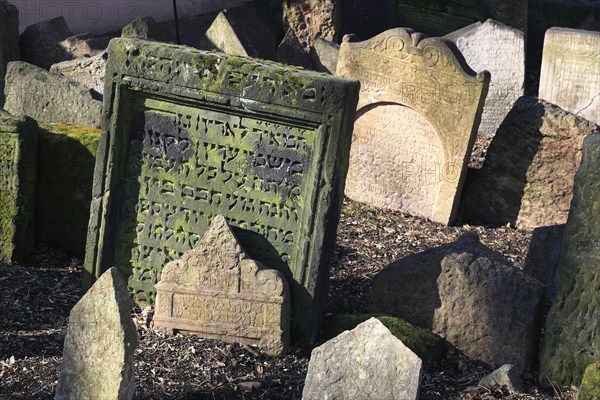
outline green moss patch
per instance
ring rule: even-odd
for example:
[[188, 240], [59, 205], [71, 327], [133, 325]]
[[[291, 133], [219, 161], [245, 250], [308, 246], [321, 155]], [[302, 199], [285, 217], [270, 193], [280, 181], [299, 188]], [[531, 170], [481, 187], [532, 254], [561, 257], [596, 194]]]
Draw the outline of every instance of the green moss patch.
[[353, 329], [359, 324], [373, 317], [381, 321], [390, 331], [393, 335], [399, 339], [416, 354], [419, 356], [425, 365], [433, 365], [438, 364], [450, 345], [443, 339], [436, 335], [424, 329], [416, 327], [405, 321], [399, 318], [380, 314], [354, 313], [356, 314], [335, 314], [327, 316], [325, 322], [322, 336], [323, 340], [328, 340], [338, 335], [347, 330]]
[[578, 400], [593, 400], [600, 399], [600, 359], [599, 361], [588, 366], [586, 369], [580, 386]]
[[37, 241], [63, 250], [72, 255], [83, 256], [85, 247], [96, 151], [100, 142], [101, 132], [98, 128], [58, 124], [46, 124], [41, 127], [39, 142], [38, 167], [38, 184], [36, 208], [36, 233]]

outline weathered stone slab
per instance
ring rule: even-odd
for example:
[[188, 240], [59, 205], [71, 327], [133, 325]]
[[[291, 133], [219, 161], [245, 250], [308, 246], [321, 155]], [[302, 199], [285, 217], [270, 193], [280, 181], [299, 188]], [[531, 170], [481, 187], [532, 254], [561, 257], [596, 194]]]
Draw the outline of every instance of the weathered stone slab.
[[149, 16], [136, 18], [132, 21], [122, 29], [121, 37], [137, 38], [144, 39], [156, 39], [160, 36], [159, 29], [155, 20]]
[[20, 36], [19, 44], [21, 60], [26, 62], [48, 70], [52, 64], [74, 58], [59, 44], [73, 34], [69, 29], [64, 18], [61, 16], [56, 18], [38, 23], [27, 27]]
[[105, 52], [111, 38], [110, 36], [105, 36], [97, 37], [90, 33], [84, 33], [69, 37], [59, 43], [59, 46], [63, 48], [66, 52], [65, 61], [79, 58], [96, 56]]
[[100, 142], [101, 132], [98, 128], [60, 124], [48, 124], [43, 123], [40, 128], [38, 158], [38, 176], [36, 198], [36, 242], [43, 243], [62, 250], [69, 254], [84, 258], [85, 250], [96, 151]]
[[86, 57], [58, 63], [51, 66], [50, 71], [51, 72], [60, 74], [80, 83], [87, 88], [92, 89], [101, 94], [103, 94], [104, 86], [104, 80], [107, 58], [107, 53], [105, 52], [92, 57]]
[[523, 32], [488, 18], [484, 23], [478, 22], [445, 36], [456, 45], [471, 68], [476, 71], [488, 70], [491, 75], [490, 84], [484, 107], [478, 135], [484, 135], [493, 136], [504, 119], [513, 106], [514, 102], [524, 94], [525, 74], [525, 36]]
[[514, 27], [524, 32], [527, 31], [527, 18], [528, 0], [522, 0], [436, 0], [424, 2], [417, 0], [400, 0], [398, 3], [399, 23], [404, 26], [409, 26], [417, 30], [433, 35], [445, 35], [451, 32], [476, 22], [492, 18], [506, 25]]
[[202, 48], [209, 49], [215, 49], [233, 55], [267, 59], [271, 60], [275, 59], [277, 41], [267, 19], [252, 1], [239, 7], [224, 10], [220, 12], [206, 32], [202, 42]]
[[284, 24], [293, 30], [302, 45], [307, 48], [313, 46], [317, 38], [333, 41], [338, 41], [339, 37], [340, 23], [340, 4], [334, 0], [285, 0], [283, 3]]
[[542, 61], [539, 92], [539, 97], [553, 103], [566, 110], [581, 116], [600, 125], [600, 32], [596, 32], [562, 28], [552, 28], [546, 31]]
[[565, 111], [554, 105], [534, 98], [522, 97], [516, 103], [500, 127], [491, 144], [485, 161], [481, 169], [473, 172], [469, 185], [464, 189], [461, 217], [463, 221], [496, 225], [511, 224], [530, 229], [542, 226], [560, 225], [566, 222], [572, 196], [573, 178], [580, 164], [582, 142], [585, 137], [598, 129], [594, 123]]
[[16, 6], [4, 0], [0, 0], [0, 110], [4, 103], [4, 82], [7, 62], [19, 60], [19, 12]]
[[303, 400], [338, 399], [342, 400], [359, 399], [369, 400], [392, 399], [418, 399], [422, 369], [422, 361], [398, 339], [376, 318], [371, 318], [350, 331], [346, 331], [313, 350], [311, 356], [302, 397]]
[[600, 298], [599, 294], [600, 269], [600, 221], [597, 217], [600, 211], [600, 132], [587, 137], [584, 142], [581, 166], [575, 177], [574, 192], [568, 219], [564, 233], [561, 257], [555, 278], [556, 288], [556, 295], [546, 320], [544, 341], [540, 357], [539, 381], [547, 385], [551, 382], [560, 386], [578, 385], [586, 367], [600, 358]]
[[475, 232], [468, 232], [455, 242], [395, 261], [377, 274], [373, 280], [369, 308], [374, 312], [397, 316], [417, 326], [433, 331], [472, 358], [477, 359], [498, 367], [504, 364], [512, 364], [520, 374], [533, 365], [537, 351], [544, 307], [544, 286], [514, 266], [502, 256], [481, 244]]
[[311, 69], [313, 68], [312, 62], [307, 49], [305, 49], [296, 36], [293, 30], [289, 28], [277, 49], [276, 56], [277, 61], [286, 64]]
[[265, 267], [247, 256], [222, 215], [216, 215], [197, 247], [184, 254], [181, 260], [172, 261], [163, 268], [160, 282], [156, 286], [157, 293], [154, 329], [171, 334], [175, 331], [195, 334], [207, 338], [256, 345], [272, 356], [280, 356], [287, 352], [290, 336], [290, 302], [287, 282], [280, 272]]
[[4, 109], [15, 115], [28, 115], [39, 121], [77, 125], [99, 127], [102, 113], [102, 102], [98, 99], [99, 95], [94, 91], [62, 75], [54, 74], [33, 65], [23, 62], [11, 62], [8, 66], [5, 91], [6, 97]]
[[38, 138], [38, 126], [30, 117], [14, 117], [0, 109], [0, 261], [12, 262], [25, 260], [33, 251], [35, 247], [34, 219]]
[[130, 315], [130, 301], [124, 281], [116, 268], [112, 268], [105, 272], [72, 309], [69, 316], [68, 332], [65, 338], [60, 375], [56, 391], [55, 400], [81, 399], [104, 399], [132, 400], [135, 390], [134, 377], [134, 363], [133, 359], [138, 342], [136, 328]]
[[335, 74], [339, 56], [339, 44], [319, 38], [315, 40], [314, 46], [311, 49], [310, 53], [315, 69], [321, 72], [326, 72], [331, 74]]
[[355, 125], [346, 190], [346, 195], [355, 200], [379, 207], [399, 210], [445, 224], [451, 223], [456, 214], [468, 160], [475, 137], [489, 81], [488, 72], [476, 74], [467, 67], [460, 55], [452, 50], [444, 39], [428, 38], [419, 33], [399, 28], [387, 31], [367, 41], [353, 43], [350, 36], [346, 36], [341, 46], [336, 75], [361, 81], [361, 90]]
[[505, 364], [491, 373], [485, 376], [480, 380], [479, 385], [484, 387], [489, 390], [493, 390], [495, 388], [500, 388], [504, 387], [511, 393], [525, 392], [525, 389], [519, 377], [519, 374], [511, 364]]
[[358, 83], [274, 63], [191, 49], [186, 47], [131, 39], [112, 39], [109, 51], [105, 100], [103, 138], [98, 152], [85, 265], [89, 279], [96, 276], [109, 266], [116, 266], [127, 274], [135, 300], [141, 303], [154, 301], [155, 287], [163, 266], [194, 248], [216, 215], [224, 214], [249, 256], [266, 266], [283, 272], [290, 286], [293, 311], [292, 323], [297, 341], [305, 343], [315, 338], [325, 293], [327, 274], [327, 258], [333, 245], [341, 204], [351, 136], [353, 115], [358, 96]]

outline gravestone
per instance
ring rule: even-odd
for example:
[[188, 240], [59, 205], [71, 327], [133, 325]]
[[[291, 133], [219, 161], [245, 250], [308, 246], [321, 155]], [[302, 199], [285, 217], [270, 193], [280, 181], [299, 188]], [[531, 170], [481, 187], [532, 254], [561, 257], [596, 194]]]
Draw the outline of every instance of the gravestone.
[[138, 17], [132, 21], [122, 29], [121, 37], [137, 38], [144, 39], [156, 40], [160, 36], [159, 29], [155, 20], [150, 15], [145, 17]]
[[488, 70], [491, 75], [490, 85], [485, 102], [481, 122], [479, 126], [478, 136], [493, 136], [504, 119], [511, 109], [515, 101], [524, 94], [525, 74], [525, 36], [523, 32], [493, 20], [489, 19], [483, 23], [478, 22], [445, 36], [455, 44], [473, 70], [478, 71]]
[[130, 315], [130, 301], [124, 281], [116, 268], [112, 268], [105, 272], [72, 309], [69, 316], [68, 331], [65, 339], [59, 379], [54, 400], [84, 399], [131, 400], [135, 392], [134, 375], [134, 356], [138, 341], [136, 327]]
[[370, 400], [393, 399], [418, 399], [422, 370], [422, 360], [392, 334], [377, 318], [370, 318], [350, 331], [346, 331], [313, 350], [310, 359], [302, 399], [307, 400], [336, 399], [359, 399]]
[[224, 10], [219, 13], [204, 35], [201, 47], [205, 49], [214, 49], [228, 54], [273, 60], [276, 54], [277, 42], [274, 32], [267, 18], [252, 1], [239, 7]]
[[333, 0], [284, 0], [283, 7], [284, 24], [292, 30], [302, 45], [306, 48], [312, 47], [318, 38], [333, 41], [339, 41], [340, 19], [340, 2]]
[[308, 69], [314, 69], [308, 51], [302, 45], [291, 28], [287, 30], [287, 31], [283, 39], [279, 45], [276, 54], [276, 60], [279, 62]]
[[319, 38], [317, 38], [310, 52], [311, 57], [316, 70], [322, 72], [326, 72], [331, 74], [335, 74], [339, 56], [339, 44]]
[[581, 166], [575, 177], [575, 183], [572, 203], [564, 233], [561, 257], [555, 276], [556, 295], [546, 318], [544, 341], [540, 356], [539, 381], [546, 385], [550, 383], [563, 387], [578, 385], [587, 366], [600, 358], [600, 297], [597, 292], [600, 279], [600, 220], [597, 216], [600, 208], [600, 132], [587, 137], [584, 142]]
[[85, 251], [96, 151], [100, 141], [101, 133], [100, 129], [91, 127], [41, 123], [39, 132], [37, 161], [38, 165], [36, 197], [36, 241], [64, 251], [68, 254], [83, 258]]
[[16, 6], [4, 0], [0, 0], [0, 110], [4, 103], [4, 82], [7, 63], [19, 59], [19, 48], [18, 44], [19, 34], [19, 12]]
[[104, 80], [107, 58], [107, 54], [105, 52], [92, 57], [84, 57], [58, 63], [51, 66], [50, 72], [60, 74], [72, 80], [80, 83], [87, 88], [95, 90], [98, 94], [103, 94], [104, 86]]
[[481, 169], [474, 171], [463, 193], [461, 208], [461, 220], [471, 223], [491, 224], [496, 226], [510, 224], [529, 229], [538, 227], [565, 224], [572, 196], [573, 178], [581, 161], [581, 149], [584, 138], [598, 129], [597, 125], [545, 101], [525, 96], [518, 100], [501, 125], [488, 149], [487, 157]]
[[546, 31], [543, 52], [539, 91], [539, 97], [557, 105], [562, 108], [596, 123], [600, 125], [600, 32], [596, 32], [562, 28], [552, 28]]
[[32, 64], [47, 70], [53, 64], [74, 58], [60, 43], [74, 34], [68, 28], [65, 18], [60, 16], [55, 18], [28, 26], [22, 33], [19, 38], [20, 54], [20, 59], [25, 62]]
[[102, 103], [99, 99], [99, 94], [77, 82], [58, 74], [51, 73], [34, 65], [19, 61], [9, 63], [7, 71], [5, 92], [6, 96], [4, 108], [14, 115], [28, 115], [37, 120], [53, 123], [64, 123], [76, 125], [99, 127], [102, 113]]
[[465, 175], [467, 163], [475, 137], [489, 81], [488, 72], [476, 74], [469, 69], [460, 56], [443, 39], [426, 37], [411, 30], [398, 28], [387, 31], [367, 41], [353, 43], [347, 34], [341, 46], [336, 75], [361, 81], [360, 101], [357, 110], [346, 190], [346, 195], [352, 199], [378, 207], [399, 210], [444, 224], [451, 223], [455, 216]]
[[0, 261], [12, 262], [26, 260], [35, 248], [34, 223], [38, 135], [38, 126], [30, 117], [14, 117], [0, 109]]
[[154, 320], [154, 328], [171, 335], [176, 331], [195, 334], [205, 338], [256, 345], [270, 355], [279, 356], [286, 353], [289, 343], [290, 303], [287, 282], [280, 272], [267, 269], [247, 256], [234, 235], [223, 216], [217, 214], [199, 244], [192, 250], [185, 253], [181, 260], [172, 261], [163, 268], [160, 282], [156, 286], [157, 294]]
[[214, 216], [223, 214], [249, 256], [267, 267], [283, 272], [290, 286], [292, 298], [292, 325], [298, 342], [306, 343], [316, 337], [327, 284], [327, 258], [333, 246], [340, 212], [352, 130], [352, 120], [358, 96], [359, 83], [278, 64], [161, 43], [119, 38], [110, 42], [106, 79], [107, 86], [103, 137], [98, 151], [85, 264], [87, 283], [112, 264], [130, 276], [129, 284], [135, 300], [140, 303], [154, 303], [155, 287], [164, 265], [179, 258], [198, 243]]
[[520, 374], [533, 365], [537, 352], [544, 308], [544, 286], [514, 266], [504, 257], [481, 244], [476, 233], [471, 231], [460, 237], [456, 242], [434, 248], [397, 260], [380, 271], [373, 279], [370, 297], [370, 311], [397, 316], [415, 325], [439, 335], [470, 357], [498, 367], [504, 364], [512, 364]]

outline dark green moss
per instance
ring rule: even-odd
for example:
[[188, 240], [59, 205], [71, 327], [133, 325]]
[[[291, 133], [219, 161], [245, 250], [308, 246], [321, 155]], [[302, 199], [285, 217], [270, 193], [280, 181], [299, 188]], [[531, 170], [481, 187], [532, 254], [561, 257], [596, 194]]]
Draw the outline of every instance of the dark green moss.
[[36, 207], [37, 217], [36, 237], [38, 241], [61, 249], [72, 255], [83, 256], [85, 249], [86, 236], [89, 214], [95, 157], [101, 134], [100, 130], [95, 128], [60, 124], [48, 124], [42, 126], [39, 142], [37, 203]]
[[595, 400], [600, 399], [600, 360], [595, 363], [588, 366], [585, 371], [580, 387], [578, 400]]
[[437, 365], [450, 346], [445, 340], [434, 334], [421, 328], [416, 327], [401, 319], [396, 317], [379, 314], [355, 313], [357, 314], [335, 314], [327, 316], [325, 322], [322, 336], [323, 340], [328, 340], [338, 335], [347, 330], [353, 329], [359, 324], [373, 317], [381, 321], [390, 331], [393, 335], [399, 339], [416, 354], [419, 356], [425, 365]]

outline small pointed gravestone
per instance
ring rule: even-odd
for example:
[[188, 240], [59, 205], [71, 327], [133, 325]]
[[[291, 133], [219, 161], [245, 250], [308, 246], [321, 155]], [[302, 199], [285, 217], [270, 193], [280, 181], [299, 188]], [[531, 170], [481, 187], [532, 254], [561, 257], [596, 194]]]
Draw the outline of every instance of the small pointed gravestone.
[[371, 318], [350, 331], [346, 331], [313, 350], [309, 364], [302, 399], [307, 400], [336, 399], [360, 399], [367, 400], [396, 399], [409, 400], [418, 398], [422, 367], [422, 360], [392, 334], [377, 318]]
[[286, 352], [289, 342], [290, 307], [289, 292], [286, 280], [280, 272], [267, 269], [255, 261], [248, 258], [222, 215], [217, 215], [197, 247], [185, 253], [180, 260], [168, 263], [162, 271], [161, 280], [157, 285], [156, 313], [154, 319], [154, 329], [172, 334], [174, 330], [198, 335], [207, 338], [256, 345], [271, 355], [281, 355]]
[[124, 281], [116, 268], [112, 268], [105, 272], [72, 309], [69, 318], [68, 332], [65, 340], [59, 381], [56, 391], [55, 400], [80, 399], [127, 400], [132, 399], [135, 392], [133, 356], [138, 343], [136, 328], [130, 315], [130, 301]]
[[265, 17], [252, 1], [239, 7], [224, 10], [218, 14], [214, 21], [206, 32], [202, 40], [202, 48], [215, 49], [222, 52], [233, 55], [267, 59], [274, 59], [277, 46], [277, 42], [273, 31], [266, 16]]
[[12, 262], [26, 259], [33, 251], [35, 247], [34, 214], [35, 209], [36, 171], [38, 144], [38, 126], [30, 117], [14, 117], [0, 109], [0, 261]]

